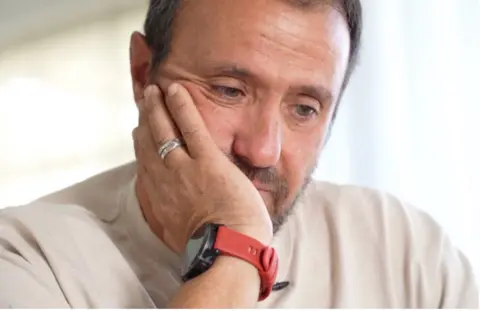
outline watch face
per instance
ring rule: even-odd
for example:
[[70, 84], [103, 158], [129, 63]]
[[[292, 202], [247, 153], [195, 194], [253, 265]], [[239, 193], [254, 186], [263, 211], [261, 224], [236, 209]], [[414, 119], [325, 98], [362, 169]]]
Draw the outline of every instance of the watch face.
[[184, 255], [183, 260], [183, 269], [182, 274], [186, 273], [192, 265], [195, 259], [199, 254], [203, 247], [204, 241], [205, 243], [204, 235], [198, 235], [193, 237], [192, 237], [187, 244]]
[[218, 226], [209, 224], [205, 226], [201, 229], [202, 231], [192, 237], [187, 244], [183, 257], [182, 276], [185, 281], [195, 277], [208, 269], [212, 264], [218, 253], [213, 247], [216, 238], [216, 234]]

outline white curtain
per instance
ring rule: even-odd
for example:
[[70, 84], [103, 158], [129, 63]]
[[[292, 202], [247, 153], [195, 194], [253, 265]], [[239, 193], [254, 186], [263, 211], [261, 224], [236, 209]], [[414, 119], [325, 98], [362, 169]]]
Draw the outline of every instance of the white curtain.
[[[470, 257], [476, 268], [480, 268], [480, 230], [476, 223], [480, 220], [480, 123], [480, 0], [364, 0], [365, 34], [361, 63], [343, 101], [331, 138], [321, 158], [316, 178], [343, 183], [353, 183], [385, 190], [425, 210], [441, 223], [455, 242]], [[128, 74], [128, 44], [130, 31], [141, 27], [144, 9], [101, 22], [89, 24], [3, 51], [0, 57], [0, 206], [22, 204], [43, 194], [73, 183], [97, 172], [133, 159], [130, 131], [137, 121]]]

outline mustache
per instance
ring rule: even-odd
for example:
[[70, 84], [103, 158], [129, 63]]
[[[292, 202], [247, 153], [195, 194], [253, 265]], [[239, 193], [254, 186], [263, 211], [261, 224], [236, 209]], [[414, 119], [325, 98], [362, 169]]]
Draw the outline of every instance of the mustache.
[[230, 154], [226, 154], [230, 161], [238, 167], [244, 174], [249, 180], [254, 181], [254, 180], [263, 184], [272, 190], [273, 197], [277, 205], [279, 203], [287, 197], [288, 193], [288, 184], [287, 180], [280, 175], [275, 167], [256, 167], [251, 165], [249, 161], [238, 156]]

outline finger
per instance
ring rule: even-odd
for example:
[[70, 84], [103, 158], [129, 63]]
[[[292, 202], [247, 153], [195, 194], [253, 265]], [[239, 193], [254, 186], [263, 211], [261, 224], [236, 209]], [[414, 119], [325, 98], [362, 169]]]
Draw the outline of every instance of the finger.
[[145, 117], [146, 113], [145, 112], [146, 108], [145, 93], [145, 87], [143, 86], [139, 83], [134, 83], [134, 88], [135, 100], [136, 104], [139, 114], [139, 118], [138, 120], [139, 124], [143, 122], [144, 122]]
[[156, 169], [152, 167], [152, 165], [149, 166], [146, 164], [151, 162], [147, 159], [146, 160], [147, 154], [146, 156], [145, 151], [140, 145], [140, 141], [143, 141], [140, 137], [141, 135], [138, 128], [136, 128], [133, 133], [136, 159], [137, 159], [136, 166], [137, 164], [137, 175], [138, 181], [136, 182], [143, 184], [147, 191], [152, 191], [151, 187], [154, 187], [153, 180], [151, 176], [159, 172], [158, 168]]
[[144, 89], [140, 83], [134, 82], [133, 85], [133, 92], [136, 104], [137, 104], [137, 108], [140, 110], [140, 102], [143, 100], [144, 96]]
[[168, 95], [166, 99], [166, 105], [178, 129], [181, 133], [186, 144], [190, 155], [193, 158], [203, 155], [212, 150], [215, 146], [201, 115], [189, 93], [184, 87], [177, 83], [173, 83], [168, 89]]
[[145, 91], [145, 99], [142, 110], [152, 130], [154, 141], [160, 145], [167, 141], [176, 137], [178, 132], [165, 106], [163, 99], [163, 95], [156, 85], [149, 85]]
[[151, 167], [158, 166], [159, 158], [155, 150], [155, 145], [154, 141], [147, 124], [144, 124], [139, 126], [133, 131], [132, 135], [134, 142], [134, 146], [135, 154], [139, 167]]
[[140, 125], [146, 122], [146, 117], [147, 113], [145, 111], [145, 98], [143, 98], [136, 102], [138, 110], [138, 125]]
[[[149, 126], [156, 146], [156, 150], [158, 153], [158, 148], [170, 140], [177, 138], [182, 138], [169, 113], [165, 106], [163, 99], [163, 95], [157, 86], [149, 86], [146, 92], [146, 110]], [[168, 153], [164, 160], [166, 167], [171, 167], [176, 164], [180, 163], [188, 158], [188, 154], [184, 148], [177, 148]]]
[[[163, 95], [160, 90], [155, 84], [147, 88], [146, 95], [146, 109], [148, 121], [155, 142], [157, 146], [157, 151], [160, 146], [173, 139], [178, 138], [182, 138], [171, 117], [166, 107], [163, 99]], [[175, 150], [171, 151], [172, 155], [168, 154], [168, 161], [166, 156], [165, 161], [169, 163], [178, 160], [185, 159], [187, 155], [184, 148], [182, 152]], [[180, 150], [183, 148], [175, 148]]]

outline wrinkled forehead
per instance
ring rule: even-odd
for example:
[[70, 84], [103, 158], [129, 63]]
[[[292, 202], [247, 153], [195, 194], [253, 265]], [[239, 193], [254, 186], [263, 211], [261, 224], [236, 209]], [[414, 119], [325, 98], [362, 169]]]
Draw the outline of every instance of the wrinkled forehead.
[[333, 7], [324, 5], [309, 9], [295, 7], [284, 0], [197, 0], [183, 2], [175, 22], [171, 53], [172, 58], [189, 66], [214, 66], [219, 63], [231, 62], [258, 74], [267, 73], [273, 78], [288, 73], [289, 79], [322, 81], [333, 89], [340, 88], [348, 62], [349, 48], [348, 28], [342, 14]]

